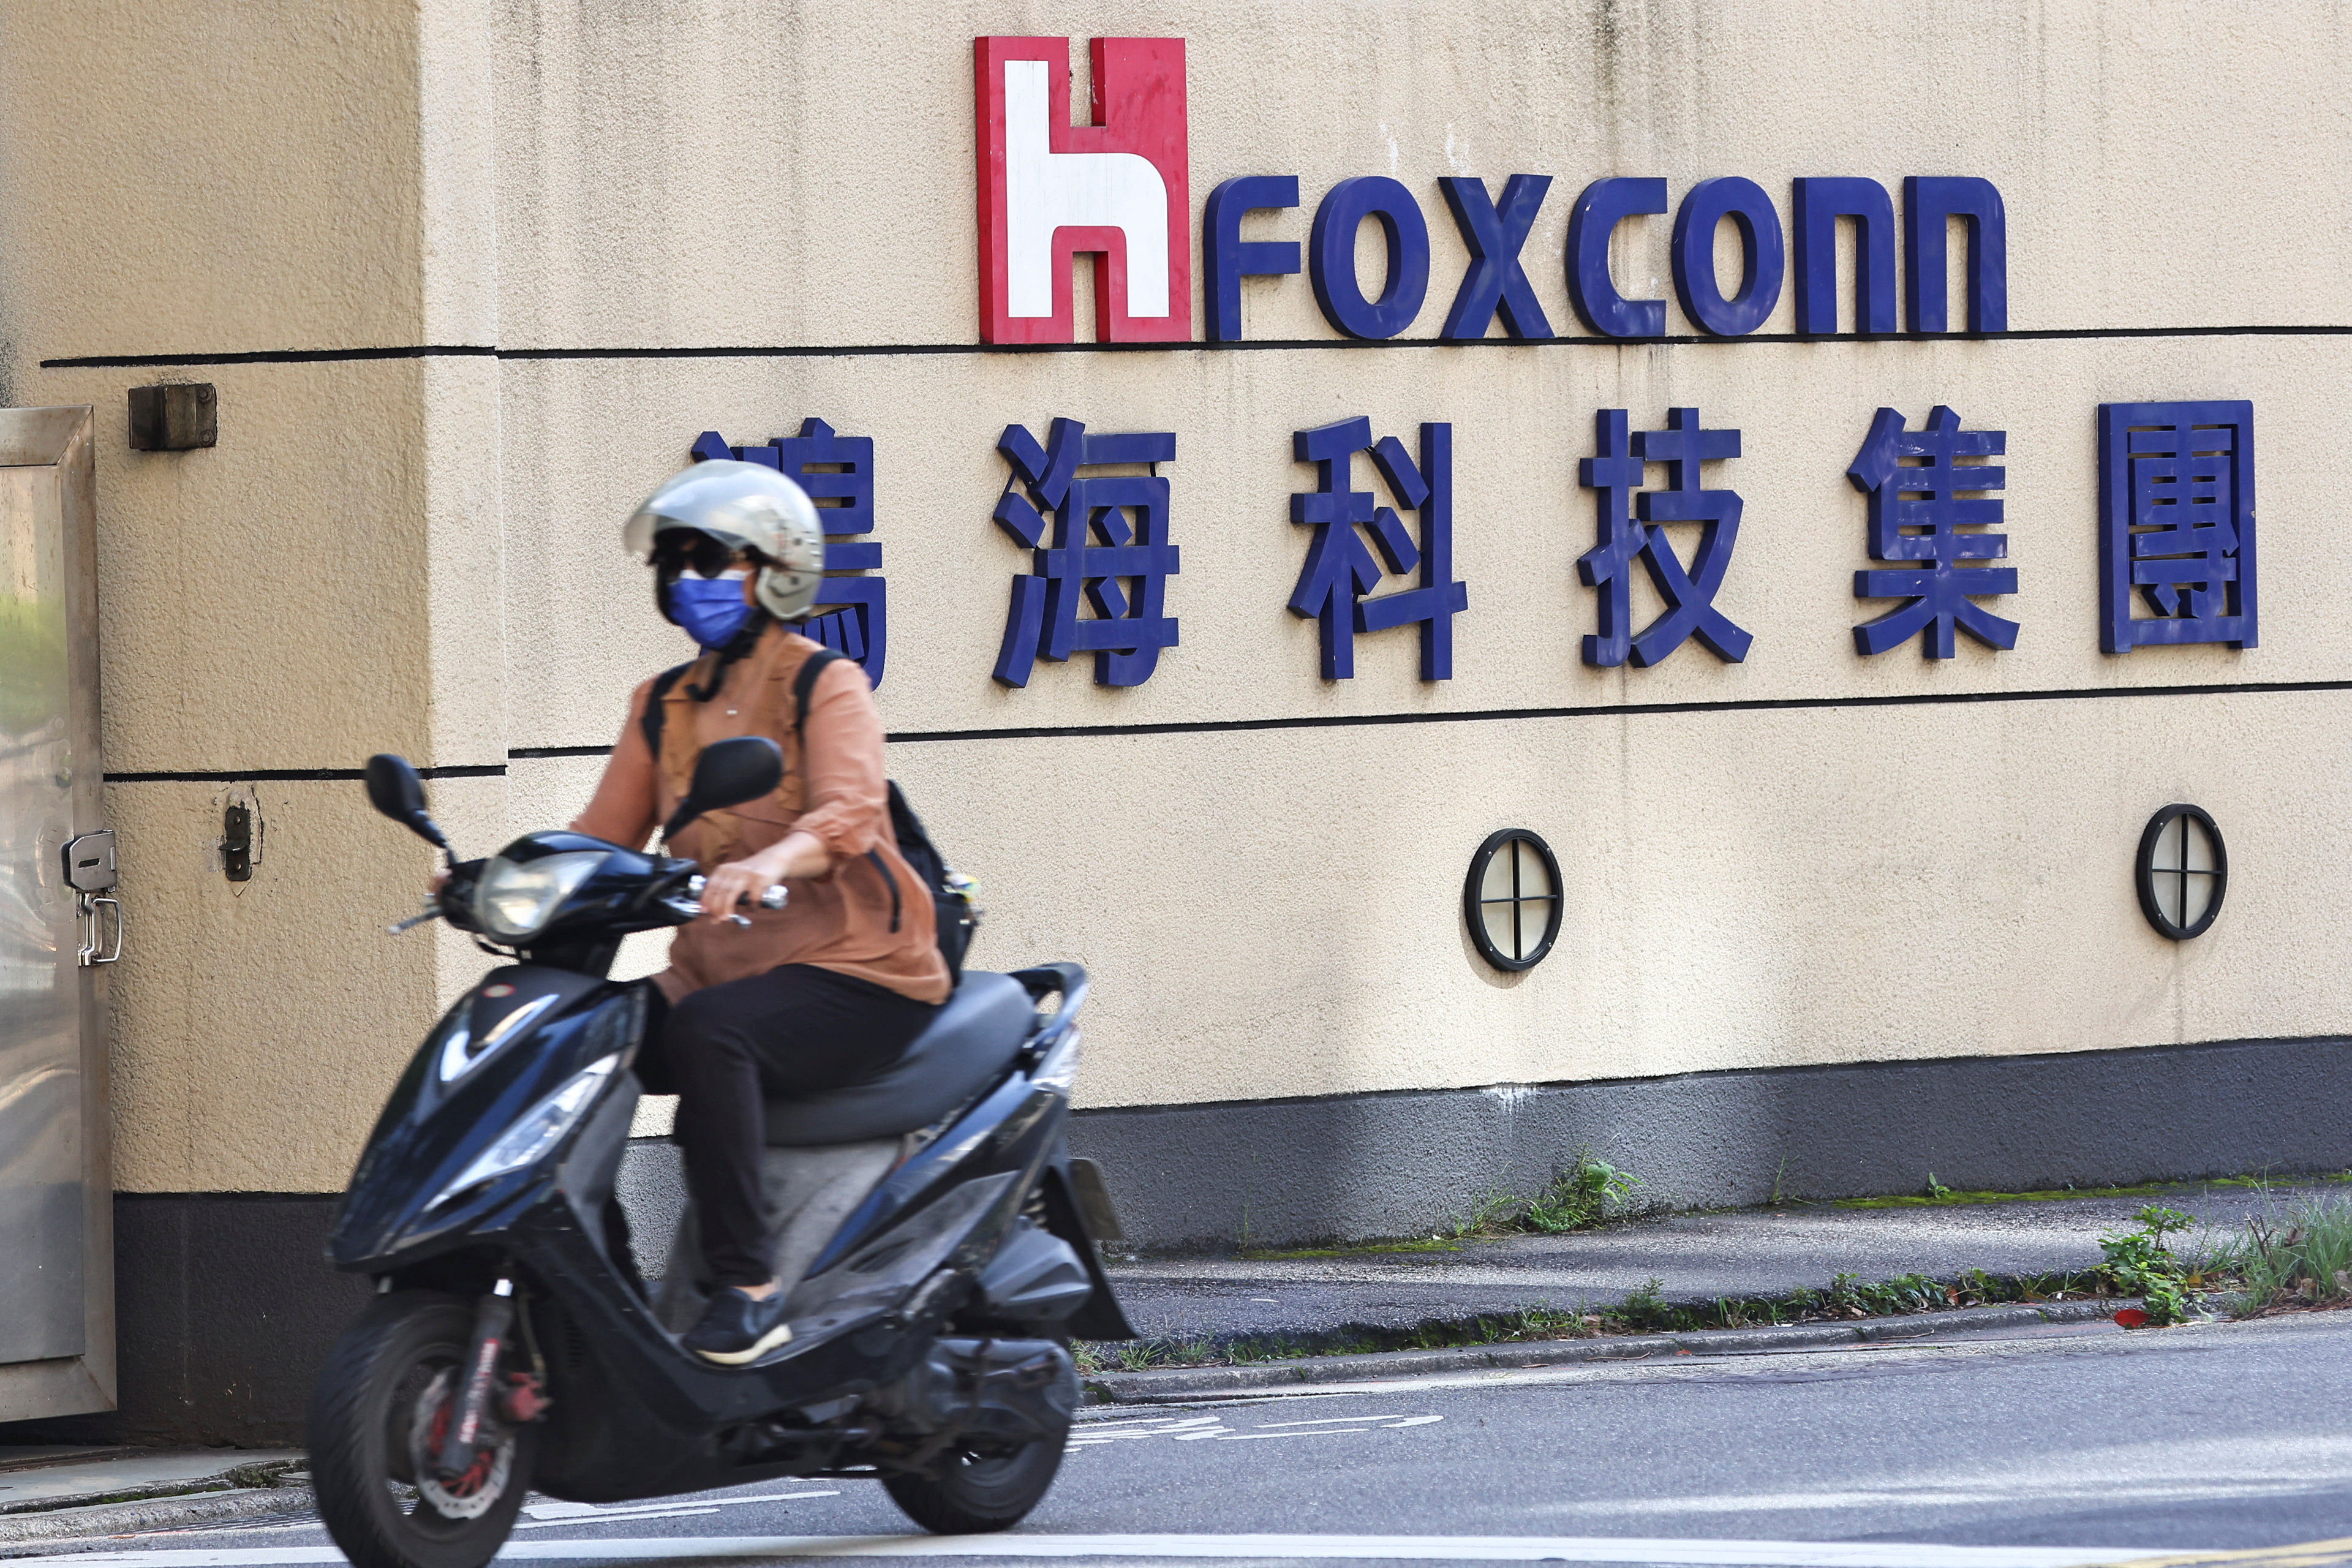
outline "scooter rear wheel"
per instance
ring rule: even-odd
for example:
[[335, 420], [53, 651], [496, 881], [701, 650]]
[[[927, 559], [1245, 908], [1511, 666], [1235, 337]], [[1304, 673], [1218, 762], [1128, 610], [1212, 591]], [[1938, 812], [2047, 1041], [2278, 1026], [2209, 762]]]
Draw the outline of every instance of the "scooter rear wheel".
[[530, 1426], [498, 1430], [493, 1442], [476, 1449], [474, 1467], [454, 1483], [434, 1479], [427, 1463], [454, 1407], [457, 1384], [472, 1333], [472, 1311], [454, 1298], [423, 1291], [377, 1297], [331, 1351], [313, 1393], [310, 1415], [311, 1470], [320, 1512], [333, 1539], [357, 1568], [483, 1568], [505, 1542], [528, 1489], [537, 1428]]
[[1066, 1442], [1066, 1430], [1054, 1437], [1034, 1440], [1003, 1454], [953, 1453], [942, 1457], [934, 1471], [925, 1474], [899, 1474], [885, 1477], [884, 1487], [896, 1504], [926, 1531], [941, 1534], [985, 1533], [1005, 1530], [1018, 1523], [1043, 1500], [1056, 1477]]

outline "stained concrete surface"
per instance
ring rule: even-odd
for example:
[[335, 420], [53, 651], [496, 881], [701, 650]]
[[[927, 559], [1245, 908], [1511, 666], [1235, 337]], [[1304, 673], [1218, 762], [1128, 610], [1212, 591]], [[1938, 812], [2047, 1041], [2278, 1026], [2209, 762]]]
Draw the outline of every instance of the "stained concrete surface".
[[1841, 1271], [1872, 1282], [1911, 1272], [1948, 1279], [1974, 1268], [2000, 1277], [2085, 1270], [2102, 1262], [2099, 1237], [2132, 1227], [2137, 1211], [2156, 1202], [2189, 1213], [2201, 1226], [2170, 1245], [2192, 1248], [2224, 1229], [2311, 1197], [2352, 1197], [2352, 1188], [2331, 1184], [2267, 1186], [2191, 1187], [2149, 1195], [1869, 1209], [1808, 1205], [1688, 1215], [1614, 1224], [1589, 1232], [1463, 1241], [1456, 1251], [1435, 1253], [1349, 1252], [1328, 1257], [1114, 1258], [1109, 1275], [1132, 1323], [1145, 1335], [1188, 1339], [1254, 1333], [1322, 1333], [1358, 1324], [1398, 1329], [1426, 1321], [1540, 1307], [1613, 1306], [1654, 1278], [1667, 1301], [1696, 1302], [1823, 1289]]
[[119, 1449], [76, 1450], [68, 1447], [0, 1447], [0, 1508], [33, 1504], [65, 1506], [91, 1498], [203, 1481], [224, 1476], [233, 1468], [299, 1461], [303, 1456], [296, 1449], [157, 1449], [127, 1454]]

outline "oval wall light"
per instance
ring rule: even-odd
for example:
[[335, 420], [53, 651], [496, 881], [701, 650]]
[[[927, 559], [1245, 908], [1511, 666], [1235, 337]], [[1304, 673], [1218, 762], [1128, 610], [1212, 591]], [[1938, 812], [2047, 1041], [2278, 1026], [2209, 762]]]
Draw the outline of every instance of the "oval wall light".
[[2175, 804], [2165, 806], [2151, 818], [2142, 835], [2136, 859], [2136, 882], [2141, 908], [2149, 923], [2162, 935], [2176, 942], [2193, 939], [2209, 929], [2222, 904], [2227, 880], [2227, 859], [2222, 837], [2210, 815], [2193, 805]]
[[1474, 942], [1482, 957], [1497, 969], [1513, 972], [1529, 969], [1545, 956], [1556, 940], [1561, 921], [1564, 900], [1557, 860], [1543, 838], [1526, 829], [1506, 828], [1488, 836], [1475, 853], [1465, 885], [1464, 913]]

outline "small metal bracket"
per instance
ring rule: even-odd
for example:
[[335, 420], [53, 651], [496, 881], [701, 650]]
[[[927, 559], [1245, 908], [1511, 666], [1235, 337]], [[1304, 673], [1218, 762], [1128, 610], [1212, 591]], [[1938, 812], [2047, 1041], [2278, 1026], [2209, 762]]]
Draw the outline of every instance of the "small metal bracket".
[[215, 447], [217, 440], [217, 393], [214, 384], [167, 384], [129, 389], [129, 447], [138, 451], [180, 451]]
[[250, 807], [241, 803], [232, 803], [226, 807], [221, 851], [223, 868], [227, 879], [233, 882], [250, 881], [253, 874], [253, 815]]
[[115, 835], [112, 829], [100, 829], [73, 837], [67, 841], [62, 851], [66, 884], [83, 895], [111, 891], [117, 884]]

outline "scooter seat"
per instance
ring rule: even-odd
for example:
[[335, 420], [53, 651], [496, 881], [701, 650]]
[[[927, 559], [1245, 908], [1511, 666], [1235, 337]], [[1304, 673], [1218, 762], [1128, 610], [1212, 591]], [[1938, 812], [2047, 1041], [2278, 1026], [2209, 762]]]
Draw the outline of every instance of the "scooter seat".
[[858, 1084], [811, 1096], [765, 1100], [766, 1142], [773, 1147], [844, 1144], [910, 1132], [935, 1122], [986, 1089], [1010, 1064], [1038, 1022], [1034, 1001], [1022, 984], [1005, 974], [966, 971], [950, 998], [902, 1057], [878, 1077]]

